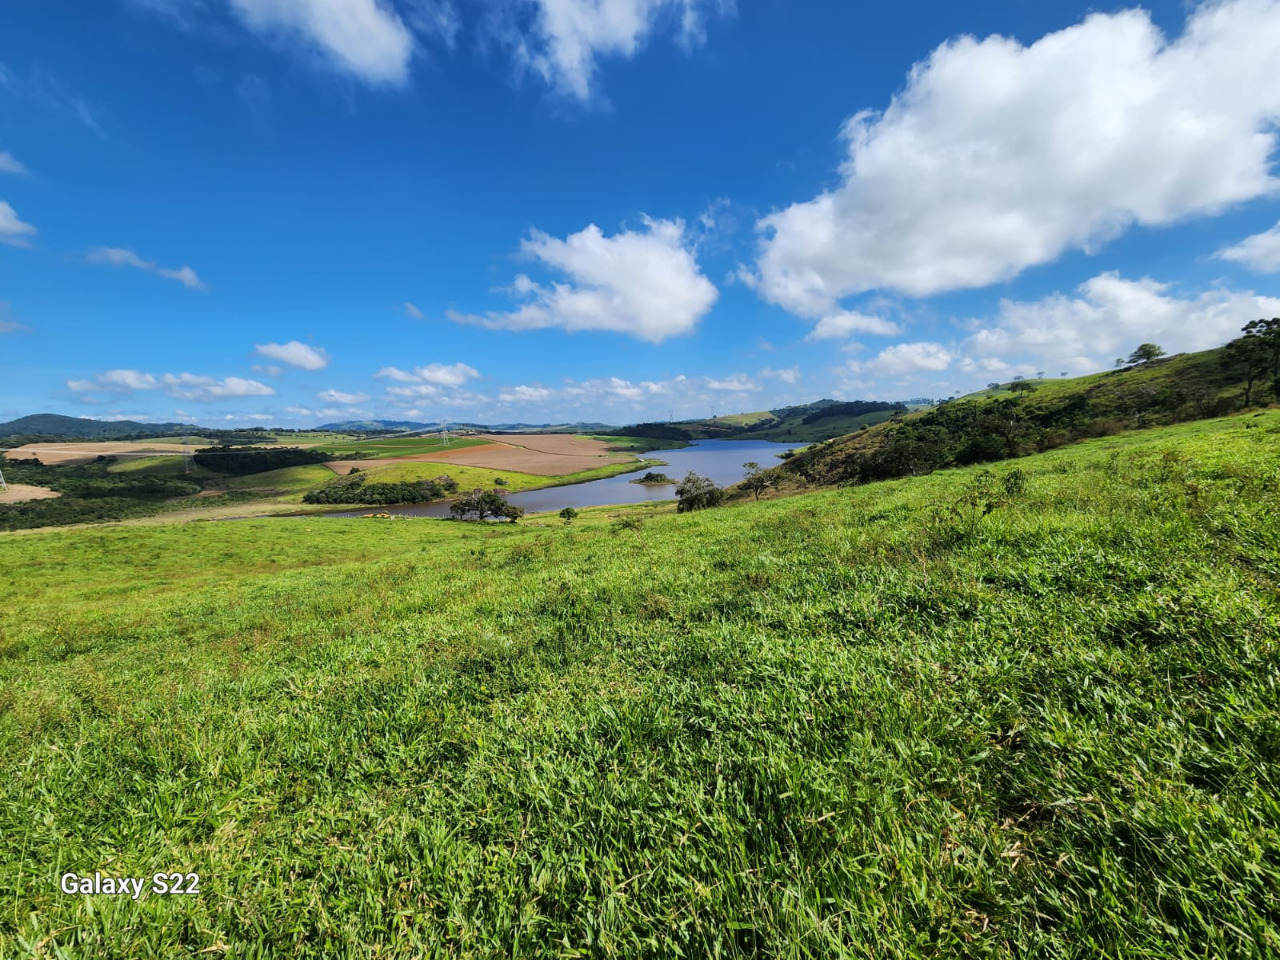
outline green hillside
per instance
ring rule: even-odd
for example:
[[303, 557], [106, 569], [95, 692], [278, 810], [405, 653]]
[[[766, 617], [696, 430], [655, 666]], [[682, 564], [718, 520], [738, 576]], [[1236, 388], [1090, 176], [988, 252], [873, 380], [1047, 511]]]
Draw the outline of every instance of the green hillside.
[[114, 421], [102, 421], [51, 414], [35, 414], [0, 424], [0, 437], [31, 436], [42, 436], [100, 440], [148, 437], [187, 432], [194, 430], [190, 424], [168, 423], [142, 423], [128, 420]]
[[[970, 395], [811, 447], [785, 463], [784, 472], [813, 483], [863, 482], [920, 474], [945, 467], [1002, 460], [1047, 450], [1083, 439], [1153, 426], [1217, 416], [1242, 408], [1246, 383], [1240, 366], [1225, 347], [1213, 350], [1176, 356], [1075, 379], [1016, 382]], [[1252, 389], [1252, 403], [1274, 401], [1275, 386]]]
[[[1270, 958], [1280, 953], [1280, 509], [1280, 410], [1094, 439], [1019, 461], [679, 515], [669, 506], [584, 510], [571, 527], [549, 518], [509, 528], [431, 521], [290, 519], [0, 535], [0, 678], [0, 954], [61, 956], [524, 957]], [[150, 877], [157, 869], [199, 873], [199, 896], [128, 899], [63, 895], [57, 877], [94, 871]]]
[[884, 422], [896, 413], [908, 411], [905, 405], [891, 402], [863, 401], [846, 402], [824, 399], [812, 403], [773, 410], [728, 415], [701, 420], [643, 423], [615, 430], [614, 435], [681, 441], [713, 439], [741, 439], [789, 441], [807, 443], [838, 437], [863, 426]]

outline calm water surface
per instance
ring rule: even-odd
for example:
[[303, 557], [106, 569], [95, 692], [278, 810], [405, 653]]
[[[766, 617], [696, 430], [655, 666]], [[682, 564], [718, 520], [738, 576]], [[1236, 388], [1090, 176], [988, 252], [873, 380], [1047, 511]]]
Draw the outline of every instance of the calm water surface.
[[[707, 476], [720, 485], [736, 483], [743, 479], [745, 462], [754, 461], [765, 467], [778, 465], [777, 455], [796, 445], [756, 440], [703, 440], [680, 449], [654, 451], [644, 456], [665, 461], [667, 466], [648, 468], [678, 480], [691, 471]], [[645, 469], [636, 472], [584, 483], [512, 494], [507, 501], [531, 513], [558, 511], [569, 506], [577, 508], [675, 499], [675, 485], [647, 486], [628, 482], [644, 474]], [[449, 517], [449, 502], [387, 506], [368, 506], [324, 515], [337, 517], [358, 517], [373, 513], [423, 517]]]

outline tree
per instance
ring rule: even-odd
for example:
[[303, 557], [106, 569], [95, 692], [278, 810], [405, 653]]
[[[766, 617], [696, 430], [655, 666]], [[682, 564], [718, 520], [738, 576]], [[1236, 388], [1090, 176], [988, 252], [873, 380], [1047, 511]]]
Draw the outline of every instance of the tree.
[[1038, 379], [1044, 379], [1046, 375], [1044, 371], [1038, 371], [1036, 375]]
[[[1263, 321], [1254, 321], [1242, 328], [1246, 335], [1227, 344], [1223, 357], [1224, 365], [1238, 368], [1245, 382], [1243, 406], [1251, 405], [1253, 389], [1257, 380], [1274, 370], [1272, 348], [1268, 328]], [[1277, 331], [1277, 338], [1280, 339], [1280, 322], [1272, 321]]]
[[725, 498], [726, 492], [710, 479], [690, 471], [677, 486], [676, 491], [678, 499], [677, 511], [681, 513], [718, 506]]
[[1153, 343], [1143, 343], [1131, 353], [1127, 361], [1130, 364], [1140, 364], [1149, 362], [1159, 358], [1165, 356], [1165, 351], [1159, 346]]
[[[1280, 318], [1273, 318], [1269, 320], [1261, 319], [1249, 323], [1243, 328], [1246, 338], [1255, 338], [1257, 342], [1255, 348], [1269, 356], [1269, 368], [1272, 376], [1280, 382]], [[1280, 384], [1278, 384], [1278, 393], [1280, 393]]]
[[523, 516], [524, 510], [507, 502], [502, 491], [475, 489], [472, 493], [459, 498], [450, 507], [451, 512], [457, 519], [464, 519], [469, 515], [475, 513], [477, 521], [483, 521], [490, 517], [510, 519], [513, 523]]
[[1061, 377], [1065, 378], [1069, 376], [1069, 372], [1067, 371], [1062, 371], [1060, 374]]
[[1023, 380], [1012, 383], [1010, 387], [1011, 391], [1022, 393], [1032, 392], [1036, 390], [1036, 385], [1028, 381]]
[[994, 390], [1000, 389], [1001, 385], [999, 382], [991, 382], [987, 384], [987, 389]]
[[567, 506], [558, 513], [566, 526], [570, 525], [574, 519], [578, 516], [578, 511], [571, 506]]
[[745, 462], [743, 466], [746, 472], [742, 487], [752, 493], [758, 502], [760, 493], [773, 485], [773, 479], [770, 473], [755, 462]]

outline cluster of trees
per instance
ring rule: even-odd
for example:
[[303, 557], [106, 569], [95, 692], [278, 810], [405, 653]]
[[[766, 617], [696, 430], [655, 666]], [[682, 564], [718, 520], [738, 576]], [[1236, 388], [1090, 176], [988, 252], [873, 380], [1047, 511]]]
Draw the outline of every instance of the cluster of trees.
[[906, 407], [899, 403], [894, 403], [875, 401], [834, 402], [806, 415], [801, 419], [804, 424], [811, 424], [827, 418], [836, 417], [855, 417], [883, 411], [906, 412]]
[[89, 522], [116, 520], [153, 514], [164, 509], [165, 502], [194, 495], [201, 489], [198, 483], [179, 478], [109, 473], [106, 461], [74, 466], [45, 466], [38, 459], [5, 461], [3, 468], [8, 483], [34, 485], [57, 491], [61, 497], [0, 505], [0, 530], [11, 530]]
[[612, 435], [630, 437], [678, 441], [690, 441], [695, 438], [690, 431], [664, 423], [647, 422], [612, 430]]
[[306, 493], [303, 498], [304, 502], [314, 504], [340, 504], [385, 505], [407, 503], [419, 503], [437, 500], [457, 491], [458, 483], [447, 475], [428, 480], [387, 483], [366, 483], [364, 475], [354, 471], [346, 477], [340, 477]]
[[675, 482], [664, 473], [652, 471], [648, 471], [641, 477], [631, 480], [630, 482], [642, 485], [662, 485], [671, 484]]
[[333, 458], [331, 454], [322, 453], [315, 450], [292, 447], [281, 447], [266, 449], [242, 446], [200, 448], [193, 456], [196, 465], [217, 473], [234, 476], [242, 476], [295, 466], [322, 463]]
[[[488, 519], [505, 519], [515, 523], [524, 513], [524, 509], [507, 502], [504, 492], [499, 490], [487, 490], [475, 489], [469, 494], [460, 497], [451, 504], [450, 510], [455, 519], [465, 520], [473, 515], [477, 521], [484, 521]], [[566, 523], [571, 521], [571, 516]]]

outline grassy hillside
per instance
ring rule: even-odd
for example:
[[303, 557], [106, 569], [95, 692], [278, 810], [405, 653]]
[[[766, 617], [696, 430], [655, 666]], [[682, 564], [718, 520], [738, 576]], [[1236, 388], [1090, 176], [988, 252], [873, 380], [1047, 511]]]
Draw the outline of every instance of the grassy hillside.
[[[788, 461], [783, 470], [814, 483], [863, 482], [924, 473], [951, 466], [1008, 459], [1090, 438], [1135, 429], [1214, 416], [1240, 409], [1243, 385], [1238, 371], [1224, 361], [1223, 348], [1166, 358], [1146, 364], [1068, 380], [1008, 384], [886, 422], [810, 448]], [[1264, 390], [1255, 390], [1254, 401], [1270, 399]]]
[[[680, 516], [668, 506], [586, 511], [575, 525], [492, 527], [433, 521], [294, 519], [162, 527], [67, 530], [0, 536], [0, 819], [0, 954], [461, 957], [1269, 957], [1280, 953], [1280, 412], [1095, 439], [986, 472], [981, 467]], [[200, 896], [86, 899], [57, 892], [57, 876], [100, 869], [114, 875], [198, 871]]]

